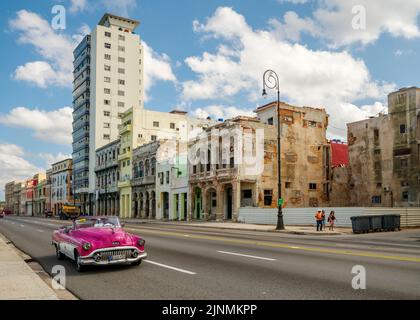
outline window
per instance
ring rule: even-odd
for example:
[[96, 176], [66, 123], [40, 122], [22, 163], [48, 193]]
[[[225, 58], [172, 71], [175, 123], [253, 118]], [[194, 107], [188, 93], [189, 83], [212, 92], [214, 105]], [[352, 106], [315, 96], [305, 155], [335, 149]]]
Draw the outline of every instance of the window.
[[314, 121], [309, 121], [309, 126], [312, 127], [316, 127], [316, 124], [318, 124]]
[[104, 77], [104, 82], [109, 83], [111, 82], [111, 78], [109, 77]]
[[104, 88], [104, 93], [106, 94], [110, 94], [111, 92], [112, 91], [108, 88]]
[[272, 202], [273, 195], [273, 191], [271, 190], [264, 190], [264, 205], [267, 206], [271, 206]]
[[175, 123], [170, 123], [170, 129], [175, 129]]
[[111, 71], [111, 66], [107, 65], [105, 65], [104, 68], [105, 71]]
[[118, 46], [118, 50], [122, 52], [125, 52], [125, 47], [123, 46]]
[[195, 164], [193, 167], [193, 174], [196, 174], [197, 172], [197, 167]]
[[125, 92], [121, 90], [119, 90], [118, 93], [119, 96], [125, 96]]
[[121, 118], [119, 119], [123, 118], [124, 114], [122, 113], [118, 113], [118, 118]]
[[163, 172], [160, 172], [159, 174], [160, 180], [160, 184], [163, 185], [164, 180], [164, 176]]
[[123, 63], [125, 63], [125, 58], [123, 57], [119, 57], [118, 60], [118, 62]]
[[409, 182], [407, 181], [401, 181], [401, 186], [404, 187], [408, 187], [409, 186]]
[[111, 60], [111, 55], [109, 54], [105, 54], [104, 57], [105, 60]]
[[309, 190], [316, 190], [317, 188], [317, 184], [315, 183], [309, 183]]
[[110, 116], [110, 112], [108, 111], [104, 111], [104, 116], [109, 117]]
[[119, 81], [119, 85], [125, 85], [125, 80], [123, 80], [119, 79], [118, 83]]
[[105, 99], [104, 102], [105, 105], [110, 105], [110, 103], [111, 105], [110, 100]]
[[122, 41], [125, 41], [125, 36], [121, 35], [119, 35], [118, 39]]
[[168, 171], [166, 171], [166, 184], [169, 184], [170, 176], [170, 172]]
[[285, 182], [285, 188], [291, 188], [292, 187], [292, 183], [290, 182]]
[[402, 191], [402, 200], [405, 202], [409, 201], [408, 200], [408, 191], [404, 191], [403, 193]]
[[248, 190], [243, 190], [243, 198], [246, 199], [252, 199], [252, 190], [250, 189], [246, 189]]
[[269, 125], [273, 125], [274, 123], [273, 117], [267, 119], [267, 124]]
[[381, 202], [381, 196], [372, 196], [372, 204], [380, 204]]
[[125, 103], [120, 101], [118, 103], [118, 107], [124, 107], [125, 105]]
[[125, 74], [125, 69], [123, 68], [118, 68], [118, 73], [123, 74]]
[[105, 48], [110, 49], [111, 49], [111, 44], [110, 43], [106, 43], [104, 44]]
[[408, 162], [407, 159], [401, 159], [401, 166], [402, 168], [406, 168], [408, 166]]
[[234, 157], [231, 157], [230, 160], [230, 168], [234, 168]]
[[376, 186], [378, 188], [382, 188], [382, 183], [377, 183]]
[[153, 127], [159, 127], [159, 122], [155, 121], [153, 123]]
[[104, 128], [110, 128], [110, 123], [104, 123]]
[[109, 32], [105, 32], [105, 37], [111, 37], [111, 33]]
[[401, 124], [400, 127], [400, 133], [402, 134], [406, 133], [406, 125], [405, 124]]
[[104, 140], [110, 140], [110, 135], [106, 134], [104, 134], [103, 137]]
[[157, 136], [156, 135], [152, 135], [151, 137], [151, 141], [156, 141], [157, 140]]

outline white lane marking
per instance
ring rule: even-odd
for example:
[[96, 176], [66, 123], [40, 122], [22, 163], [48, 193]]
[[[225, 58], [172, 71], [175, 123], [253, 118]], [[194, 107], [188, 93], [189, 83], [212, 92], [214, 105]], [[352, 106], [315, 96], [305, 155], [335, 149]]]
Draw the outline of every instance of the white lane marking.
[[221, 251], [217, 251], [220, 253], [232, 255], [241, 256], [251, 258], [265, 260], [271, 261], [275, 261], [277, 260], [272, 258], [262, 257], [256, 256], [243, 254], [231, 252]]
[[149, 260], [144, 260], [144, 262], [145, 262], [156, 265], [162, 267], [177, 271], [188, 274], [193, 275], [194, 275], [197, 273], [183, 269], [178, 268], [171, 266], [159, 263]]
[[190, 235], [186, 234], [185, 233], [184, 237], [190, 237]]
[[25, 227], [22, 223], [20, 226], [21, 227]]
[[45, 231], [38, 229], [37, 230], [38, 232], [43, 233]]
[[14, 225], [15, 223], [16, 222], [12, 222], [10, 223]]

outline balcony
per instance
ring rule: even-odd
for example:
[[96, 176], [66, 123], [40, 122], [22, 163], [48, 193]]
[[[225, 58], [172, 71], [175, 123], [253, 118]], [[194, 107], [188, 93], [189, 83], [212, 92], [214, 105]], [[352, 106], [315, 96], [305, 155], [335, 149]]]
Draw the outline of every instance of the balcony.
[[118, 129], [119, 129], [119, 134], [122, 135], [123, 135], [132, 131], [132, 124], [126, 124], [124, 125], [120, 125]]
[[130, 187], [131, 185], [131, 180], [127, 180], [129, 179], [125, 180], [122, 180], [118, 181], [118, 188], [123, 188]]
[[151, 176], [146, 176], [134, 178], [133, 181], [133, 185], [138, 186], [144, 185], [148, 185], [155, 184], [156, 182], [156, 176], [154, 175], [149, 175]]
[[115, 160], [109, 160], [99, 165], [95, 166], [94, 172], [95, 170], [95, 172], [103, 170], [111, 167], [115, 167], [118, 166], [118, 162]]
[[122, 161], [127, 159], [131, 159], [131, 151], [127, 151], [124, 153], [122, 153], [118, 155], [118, 161]]

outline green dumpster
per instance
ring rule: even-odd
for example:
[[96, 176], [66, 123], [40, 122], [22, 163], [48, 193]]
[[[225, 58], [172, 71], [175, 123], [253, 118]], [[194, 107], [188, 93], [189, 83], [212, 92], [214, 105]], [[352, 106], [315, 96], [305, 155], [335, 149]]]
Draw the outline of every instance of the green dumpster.
[[370, 220], [369, 216], [365, 215], [366, 216], [355, 216], [350, 218], [352, 223], [352, 228], [354, 233], [366, 233], [370, 231]]
[[377, 231], [381, 231], [383, 227], [383, 222], [382, 224], [383, 216], [381, 215], [369, 215], [370, 230]]
[[387, 215], [383, 215], [382, 218], [382, 228], [388, 231], [400, 230], [400, 215], [398, 214], [391, 214]]

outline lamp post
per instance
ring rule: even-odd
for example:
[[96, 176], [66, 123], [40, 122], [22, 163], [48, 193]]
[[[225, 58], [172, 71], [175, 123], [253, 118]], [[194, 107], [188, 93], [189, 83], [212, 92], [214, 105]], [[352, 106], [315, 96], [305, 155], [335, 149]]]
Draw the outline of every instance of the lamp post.
[[280, 96], [279, 79], [277, 74], [272, 70], [265, 70], [263, 77], [263, 90], [262, 95], [265, 96], [267, 95], [266, 89], [273, 89], [277, 90], [277, 157], [278, 179], [278, 195], [277, 204], [278, 208], [277, 223], [276, 230], [284, 230], [284, 226], [282, 208], [281, 193], [282, 195], [281, 172], [281, 128], [280, 105]]

